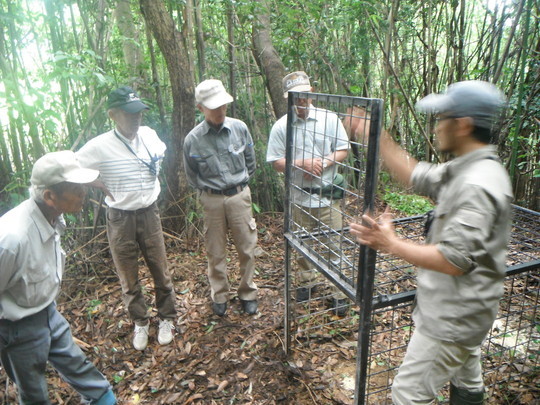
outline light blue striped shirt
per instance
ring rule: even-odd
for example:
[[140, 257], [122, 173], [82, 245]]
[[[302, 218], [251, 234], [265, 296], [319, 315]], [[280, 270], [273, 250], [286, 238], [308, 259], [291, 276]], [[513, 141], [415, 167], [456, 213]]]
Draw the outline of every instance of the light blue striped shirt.
[[[135, 210], [147, 207], [156, 201], [160, 192], [160, 185], [157, 177], [166, 148], [165, 144], [160, 140], [155, 131], [148, 127], [144, 126], [139, 128], [137, 136], [130, 141], [114, 130], [109, 131], [90, 140], [77, 152], [77, 157], [83, 167], [95, 169], [100, 171], [100, 177], [114, 197], [115, 201], [106, 196], [105, 201], [109, 207], [125, 210]], [[155, 174], [148, 166], [152, 166], [152, 159], [155, 165]], [[131, 151], [135, 152], [136, 157]]]

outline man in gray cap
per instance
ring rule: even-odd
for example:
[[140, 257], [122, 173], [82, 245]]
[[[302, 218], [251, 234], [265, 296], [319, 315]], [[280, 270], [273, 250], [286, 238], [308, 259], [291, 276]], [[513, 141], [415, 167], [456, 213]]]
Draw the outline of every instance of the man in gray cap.
[[215, 314], [219, 316], [225, 315], [230, 292], [230, 285], [227, 274], [227, 234], [229, 229], [239, 256], [241, 277], [238, 294], [243, 311], [248, 314], [255, 314], [258, 308], [257, 287], [253, 281], [255, 266], [255, 257], [254, 253], [257, 242], [256, 224], [252, 214], [251, 192], [248, 183], [256, 168], [256, 161], [253, 141], [246, 124], [239, 120], [226, 116], [227, 106], [234, 98], [228, 94], [220, 80], [210, 79], [202, 82], [194, 89], [198, 109], [204, 114], [205, 119], [186, 136], [183, 149], [184, 163], [188, 183], [198, 190], [204, 213], [205, 241], [208, 259], [208, 276], [211, 290], [212, 308]]
[[488, 144], [494, 141], [494, 128], [505, 102], [503, 94], [490, 83], [478, 81], [466, 81], [450, 85], [446, 93], [429, 95], [416, 104], [419, 111], [436, 113], [437, 122], [435, 129], [439, 150], [455, 155], [452, 161], [438, 165], [417, 161], [404, 151], [385, 133], [381, 141], [381, 152], [385, 165], [404, 185], [413, 187], [416, 192], [433, 198], [437, 203], [424, 246], [399, 238], [393, 230], [390, 214], [385, 214], [379, 223], [365, 214], [362, 224], [351, 224], [351, 233], [355, 235], [360, 243], [397, 256], [418, 267], [416, 304], [412, 314], [416, 327], [408, 347], [406, 355], [393, 384], [392, 390], [393, 400], [396, 405], [429, 404], [445, 384], [450, 381], [450, 403], [454, 405], [482, 404], [484, 395], [481, 365], [481, 346], [490, 329], [498, 311], [498, 303], [503, 293], [506, 248], [510, 235], [512, 190], [510, 180], [496, 153], [496, 147]]
[[149, 332], [149, 313], [139, 280], [139, 270], [138, 259], [141, 251], [154, 282], [156, 302], [159, 320], [158, 343], [164, 346], [173, 340], [174, 323], [176, 316], [174, 287], [168, 267], [159, 209], [156, 202], [161, 190], [158, 176], [160, 167], [166, 148], [153, 129], [141, 125], [143, 111], [148, 109], [131, 87], [123, 86], [109, 93], [107, 105], [109, 117], [115, 122], [115, 128], [88, 141], [76, 154], [82, 166], [99, 170], [103, 182], [112, 195], [105, 198], [107, 206], [107, 233], [112, 256], [121, 285], [123, 294], [123, 300], [129, 315], [135, 325], [134, 330], [133, 345], [136, 350], [143, 350], [147, 347]]
[[66, 226], [62, 213], [78, 213], [82, 208], [86, 192], [85, 184], [93, 183], [99, 175], [98, 171], [81, 168], [72, 151], [62, 151], [47, 154], [37, 160], [33, 168], [31, 179], [30, 198], [0, 217], [0, 361], [8, 376], [17, 384], [20, 404], [49, 404], [49, 399], [45, 372], [48, 361], [72, 387], [82, 396], [85, 403], [111, 405], [117, 403], [110, 384], [74, 343], [69, 324], [57, 310], [55, 300], [59, 293], [64, 267], [65, 254], [60, 245], [60, 238]]

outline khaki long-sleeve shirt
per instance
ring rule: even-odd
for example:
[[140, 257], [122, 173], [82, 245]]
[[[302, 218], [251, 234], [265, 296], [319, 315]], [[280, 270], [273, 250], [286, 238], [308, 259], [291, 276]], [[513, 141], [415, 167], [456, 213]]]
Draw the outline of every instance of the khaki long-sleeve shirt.
[[437, 201], [432, 225], [426, 243], [435, 244], [446, 259], [464, 272], [462, 276], [452, 276], [426, 269], [418, 269], [417, 304], [412, 315], [416, 326], [422, 333], [441, 340], [459, 343], [473, 347], [480, 345], [491, 327], [498, 310], [498, 303], [503, 293], [503, 283], [506, 266], [505, 259], [510, 232], [512, 191], [510, 180], [506, 171], [499, 161], [494, 146], [488, 146], [459, 157], [448, 163], [438, 165], [419, 163], [413, 173], [413, 185], [416, 192], [429, 196]]

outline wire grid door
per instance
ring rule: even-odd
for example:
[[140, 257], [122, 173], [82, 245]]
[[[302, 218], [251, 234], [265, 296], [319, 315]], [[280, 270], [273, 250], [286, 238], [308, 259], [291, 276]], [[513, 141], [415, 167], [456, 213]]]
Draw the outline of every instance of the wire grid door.
[[[333, 334], [335, 324], [339, 324], [341, 332], [345, 323], [350, 334], [358, 333], [357, 370], [366, 373], [368, 357], [369, 329], [376, 252], [363, 246], [359, 246], [348, 232], [348, 224], [361, 214], [374, 209], [378, 163], [378, 147], [382, 121], [383, 100], [313, 93], [289, 92], [286, 139], [285, 202], [285, 274], [286, 310], [285, 317], [286, 349], [289, 353], [294, 328], [296, 341], [316, 339]], [[356, 391], [363, 393], [366, 376], [357, 377]], [[308, 116], [305, 108], [306, 100], [311, 100]], [[348, 151], [345, 160], [340, 159], [340, 151]]]
[[[538, 376], [540, 368], [540, 253], [538, 242], [540, 238], [540, 213], [514, 206], [513, 224], [508, 251], [504, 295], [500, 303], [498, 316], [482, 348], [482, 358], [484, 378], [488, 394], [488, 404], [520, 403], [534, 403], [538, 396], [523, 399], [517, 402], [512, 402], [519, 396], [528, 395], [519, 389], [519, 384], [532, 383]], [[397, 370], [403, 359], [413, 328], [411, 314], [415, 291], [415, 272], [413, 266], [393, 256], [379, 253], [377, 257], [371, 325], [366, 391], [361, 403], [376, 404], [392, 404], [390, 388]], [[395, 220], [396, 230], [401, 237], [419, 242], [423, 240], [423, 216]], [[444, 389], [442, 395], [447, 396]]]
[[[355, 404], [391, 404], [391, 386], [413, 331], [412, 308], [416, 286], [415, 270], [413, 266], [393, 256], [362, 249], [348, 232], [348, 223], [357, 219], [362, 212], [373, 209], [377, 159], [378, 139], [381, 103], [377, 100], [362, 99], [306, 93], [293, 93], [289, 99], [289, 117], [293, 111], [296, 98], [311, 97], [321, 120], [327, 119], [325, 110], [334, 111], [351, 133], [349, 155], [344, 162], [331, 162], [346, 179], [347, 184], [333, 187], [343, 189], [344, 197], [330, 208], [324, 221], [315, 216], [316, 211], [302, 207], [295, 195], [302, 194], [309, 200], [314, 193], [322, 193], [310, 182], [303, 182], [305, 171], [293, 157], [292, 123], [288, 123], [286, 186], [285, 239], [286, 245], [286, 348], [289, 353], [293, 335], [297, 344], [308, 343], [318, 345], [339, 337], [357, 340], [356, 377], [354, 400]], [[484, 378], [489, 395], [488, 404], [511, 403], [507, 397], [512, 394], [512, 385], [537, 378], [540, 366], [540, 277], [538, 271], [540, 267], [540, 214], [514, 205], [514, 217], [508, 257], [504, 296], [501, 301], [499, 315], [482, 348]], [[395, 229], [402, 238], [423, 242], [424, 218], [420, 216], [395, 220]], [[306, 260], [315, 276], [302, 279], [297, 277], [299, 260]], [[336, 316], [335, 297], [347, 296], [345, 316]], [[297, 220], [293, 210], [298, 210], [318, 225], [308, 228]], [[309, 292], [306, 300], [298, 300], [298, 290], [304, 288]], [[291, 182], [294, 170], [303, 174], [299, 181]], [[313, 157], [313, 149], [303, 148], [306, 152], [301, 158]], [[358, 119], [368, 116], [367, 120], [362, 120], [364, 128], [356, 128]]]

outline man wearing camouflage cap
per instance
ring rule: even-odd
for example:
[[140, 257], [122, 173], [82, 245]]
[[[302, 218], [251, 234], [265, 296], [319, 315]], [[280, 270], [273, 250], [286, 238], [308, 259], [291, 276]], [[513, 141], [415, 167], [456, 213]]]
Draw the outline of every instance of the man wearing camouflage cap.
[[[314, 107], [310, 97], [300, 97], [295, 99], [294, 114], [291, 118], [293, 135], [291, 183], [296, 187], [291, 187], [291, 199], [294, 203], [292, 213], [294, 223], [312, 233], [325, 227], [335, 230], [343, 229], [340, 198], [322, 194], [321, 190], [325, 184], [333, 184], [337, 174], [339, 164], [346, 159], [350, 147], [348, 137], [342, 122], [334, 112]], [[287, 114], [276, 122], [270, 131], [266, 159], [277, 172], [284, 173], [286, 168], [286, 158]], [[295, 273], [296, 289], [296, 301], [301, 302], [310, 299], [318, 286], [317, 275], [309, 261], [302, 257], [297, 260], [298, 269]], [[312, 93], [312, 88], [308, 75], [303, 71], [288, 73], [282, 80], [284, 95], [287, 99], [289, 91]], [[347, 297], [337, 287], [332, 286], [328, 305], [336, 315], [342, 317], [347, 315], [350, 306]], [[340, 269], [344, 259], [334, 252], [339, 249], [339, 233], [335, 233], [324, 243], [335, 247], [330, 249], [329, 257], [331, 265]]]

